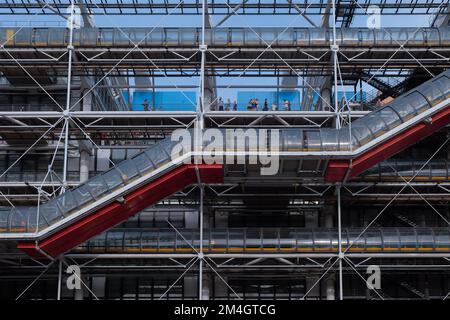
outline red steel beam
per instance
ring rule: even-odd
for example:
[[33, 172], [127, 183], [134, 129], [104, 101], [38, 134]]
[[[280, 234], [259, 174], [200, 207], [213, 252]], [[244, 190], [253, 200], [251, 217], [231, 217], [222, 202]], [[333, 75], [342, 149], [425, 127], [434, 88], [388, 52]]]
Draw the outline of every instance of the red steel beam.
[[374, 148], [366, 152], [352, 160], [335, 160], [329, 161], [325, 174], [325, 182], [342, 182], [346, 177], [351, 178], [356, 176], [380, 162], [387, 159], [428, 136], [450, 123], [450, 107], [448, 106], [431, 117], [432, 121], [429, 123], [421, 122], [409, 128], [388, 140], [378, 145]]
[[156, 179], [124, 196], [125, 201], [122, 204], [116, 201], [109, 203], [79, 220], [39, 241], [18, 241], [17, 247], [31, 256], [38, 257], [48, 256], [55, 257], [72, 249], [83, 242], [88, 240], [94, 236], [101, 233], [123, 221], [149, 206], [156, 203], [165, 198], [189, 185], [197, 183], [197, 179], [196, 166], [198, 169], [202, 183], [223, 183], [223, 165], [219, 164], [210, 165], [202, 164], [197, 165], [191, 164], [187, 164], [179, 167], [161, 176]]

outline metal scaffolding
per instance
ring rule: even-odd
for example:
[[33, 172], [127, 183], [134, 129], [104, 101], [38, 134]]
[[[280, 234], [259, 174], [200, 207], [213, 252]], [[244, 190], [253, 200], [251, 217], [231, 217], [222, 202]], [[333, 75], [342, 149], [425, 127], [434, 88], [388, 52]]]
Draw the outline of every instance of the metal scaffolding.
[[[9, 26], [0, 25], [0, 90], [9, 100], [0, 102], [1, 169], [0, 190], [1, 213], [34, 205], [38, 208], [50, 199], [66, 192], [171, 134], [176, 129], [274, 128], [303, 130], [338, 129], [352, 131], [352, 122], [380, 108], [377, 100], [398, 97], [450, 68], [449, 28], [382, 28], [372, 33], [373, 41], [361, 34], [368, 28], [351, 28], [356, 18], [365, 17], [370, 6], [377, 6], [383, 16], [448, 15], [449, 0], [399, 1], [395, 0], [307, 1], [188, 1], [48, 0], [28, 1], [0, 1], [0, 16], [33, 18], [43, 16], [63, 24], [51, 28], [21, 24]], [[26, 256], [14, 248], [12, 240], [0, 242], [0, 282], [20, 278], [21, 285], [11, 288], [17, 299], [33, 298], [40, 283], [50, 283], [51, 299], [89, 299], [126, 298], [127, 294], [137, 299], [211, 299], [238, 298], [345, 299], [448, 298], [450, 289], [450, 250], [431, 251], [418, 230], [448, 230], [450, 218], [448, 206], [450, 188], [448, 130], [447, 126], [402, 153], [399, 157], [380, 162], [358, 176], [335, 183], [323, 180], [332, 157], [328, 154], [285, 154], [277, 176], [260, 176], [258, 168], [248, 163], [224, 167], [224, 183], [205, 183], [198, 166], [194, 182], [116, 228], [105, 233], [104, 247], [92, 252], [91, 241], [59, 256], [41, 260]], [[282, 239], [280, 232], [292, 223], [295, 227], [333, 233], [328, 250], [278, 252], [261, 246], [257, 252], [233, 246], [232, 241], [246, 237], [230, 235], [236, 226], [260, 228], [257, 240], [264, 244], [264, 226], [278, 223], [278, 250]], [[285, 91], [306, 88], [317, 97], [316, 108], [292, 110], [219, 110], [219, 92], [236, 89]], [[184, 109], [138, 110], [130, 101], [131, 92], [175, 90], [188, 106]], [[406, 240], [413, 233], [415, 250], [351, 250], [361, 238], [369, 249], [370, 231], [380, 230], [380, 242], [387, 241], [386, 225], [400, 229]], [[148, 228], [168, 231], [183, 250], [166, 253], [174, 247], [161, 233], [156, 237], [160, 251], [148, 253], [143, 250], [142, 235]], [[279, 28], [269, 37], [245, 20], [252, 16], [289, 18], [288, 25]], [[151, 16], [157, 26], [142, 28], [134, 34], [120, 23], [120, 17]], [[366, 270], [374, 264], [383, 270], [383, 289], [366, 290]], [[169, 28], [164, 19], [180, 15], [199, 17], [196, 27]], [[125, 248], [126, 234], [139, 234], [139, 252], [107, 249], [120, 241]], [[227, 252], [214, 252], [211, 233], [226, 230]], [[70, 291], [63, 286], [65, 270], [81, 281], [81, 289]], [[234, 18], [238, 21], [244, 39], [232, 44], [237, 36], [233, 27], [222, 27]], [[300, 23], [308, 41], [302, 44], [301, 36], [282, 38], [286, 31], [292, 35]], [[93, 18], [104, 18], [111, 27], [95, 27], [86, 22]], [[362, 98], [362, 83], [379, 91], [372, 97]], [[277, 84], [251, 84], [261, 78], [277, 79]], [[329, 14], [331, 25], [321, 28], [320, 18]], [[85, 23], [81, 28], [76, 17], [78, 8]], [[115, 232], [122, 237], [109, 242], [107, 235]], [[195, 229], [194, 237], [188, 239], [185, 229]], [[195, 38], [182, 42], [184, 34], [195, 34]], [[133, 278], [134, 290], [123, 284]], [[122, 193], [110, 201], [124, 202]], [[241, 78], [249, 79], [247, 83], [232, 82]], [[354, 229], [353, 238], [348, 237], [348, 228]], [[195, 91], [195, 100], [186, 91]], [[310, 81], [314, 77], [330, 81]], [[22, 95], [22, 103], [13, 102]], [[29, 96], [40, 95], [39, 101]], [[40, 37], [47, 30], [46, 40]]]

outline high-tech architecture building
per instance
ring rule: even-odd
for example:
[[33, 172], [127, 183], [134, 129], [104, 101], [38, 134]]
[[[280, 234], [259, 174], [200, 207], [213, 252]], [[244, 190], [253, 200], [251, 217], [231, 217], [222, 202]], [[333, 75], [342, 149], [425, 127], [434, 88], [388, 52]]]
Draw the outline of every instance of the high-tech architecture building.
[[323, 300], [354, 299], [445, 299], [450, 295], [450, 0], [0, 0], [0, 299], [133, 299], [300, 299]]

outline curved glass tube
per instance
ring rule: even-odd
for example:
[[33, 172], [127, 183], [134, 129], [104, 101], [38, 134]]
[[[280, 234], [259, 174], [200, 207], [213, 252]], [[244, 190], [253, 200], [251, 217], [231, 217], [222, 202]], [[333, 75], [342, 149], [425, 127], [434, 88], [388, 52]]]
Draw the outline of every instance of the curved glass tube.
[[[213, 253], [269, 252], [300, 252], [335, 253], [339, 250], [338, 231], [334, 229], [266, 228], [229, 228], [227, 229], [210, 229], [204, 230], [203, 251]], [[361, 234], [362, 230], [358, 229], [342, 229], [342, 249], [351, 252], [450, 252], [450, 228], [371, 228]], [[74, 250], [80, 252], [140, 253], [195, 253], [191, 246], [199, 250], [199, 236], [198, 229], [179, 229], [178, 232], [172, 229], [148, 229], [146, 230], [114, 230], [98, 236]]]

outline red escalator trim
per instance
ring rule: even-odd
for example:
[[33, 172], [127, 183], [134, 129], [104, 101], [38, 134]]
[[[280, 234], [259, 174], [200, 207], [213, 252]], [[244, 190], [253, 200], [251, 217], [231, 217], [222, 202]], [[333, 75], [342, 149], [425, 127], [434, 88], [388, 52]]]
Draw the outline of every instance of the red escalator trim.
[[356, 176], [380, 162], [385, 160], [414, 144], [442, 128], [450, 122], [450, 108], [448, 107], [432, 116], [432, 122], [428, 124], [422, 122], [402, 132], [383, 143], [355, 158], [352, 162], [350, 167], [350, 161], [346, 160], [333, 160], [329, 162], [325, 174], [325, 181], [330, 182], [340, 182], [344, 180], [348, 170], [351, 170], [348, 174], [348, 179]]
[[[51, 235], [46, 238], [39, 241], [38, 245], [41, 250], [50, 256], [56, 257], [65, 252], [70, 250], [85, 241], [127, 219], [147, 207], [159, 201], [189, 185], [197, 183], [196, 165], [188, 164], [177, 168], [169, 172], [141, 187], [133, 191], [124, 197], [125, 201], [123, 204], [116, 202], [111, 202], [104, 207], [96, 211]], [[223, 183], [223, 165], [217, 164], [212, 165], [201, 164], [197, 165], [202, 183]], [[34, 241], [19, 241], [16, 246], [31, 256], [42, 257]]]

